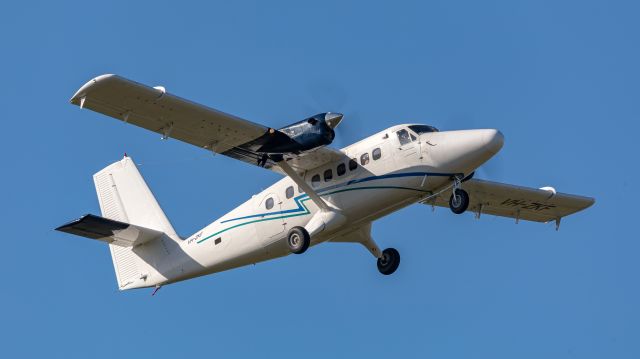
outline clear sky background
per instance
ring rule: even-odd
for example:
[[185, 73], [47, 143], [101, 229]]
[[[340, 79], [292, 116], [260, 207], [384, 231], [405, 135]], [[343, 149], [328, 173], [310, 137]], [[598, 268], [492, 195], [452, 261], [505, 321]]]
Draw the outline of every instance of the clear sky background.
[[[190, 2], [150, 1], [97, 2], [17, 1], [4, 3], [0, 15], [1, 126], [2, 249], [0, 253], [0, 356], [85, 358], [244, 357], [575, 358], [640, 358], [638, 199], [638, 163], [640, 30], [637, 1], [576, 1], [426, 1], [414, 2], [276, 1]], [[549, 224], [519, 223], [495, 217], [455, 216], [448, 210], [415, 205], [374, 223], [373, 234], [381, 247], [395, 246], [403, 256], [397, 273], [386, 278], [378, 274], [373, 257], [358, 245], [324, 244], [298, 255], [164, 287], [154, 298], [149, 290], [118, 292], [108, 247], [98, 242], [55, 232], [53, 228], [85, 213], [100, 213], [91, 175], [127, 152], [132, 155], [177, 230], [189, 235], [277, 180], [279, 175], [174, 141], [160, 141], [159, 136], [69, 104], [69, 98], [86, 80], [104, 73], [116, 73], [265, 125], [282, 126], [321, 111], [342, 111], [348, 116], [335, 144], [344, 145], [403, 121], [427, 123], [443, 129], [498, 128], [505, 134], [505, 146], [478, 177], [534, 187], [553, 185], [560, 191], [593, 196], [598, 202], [585, 212], [564, 219], [559, 233]]]

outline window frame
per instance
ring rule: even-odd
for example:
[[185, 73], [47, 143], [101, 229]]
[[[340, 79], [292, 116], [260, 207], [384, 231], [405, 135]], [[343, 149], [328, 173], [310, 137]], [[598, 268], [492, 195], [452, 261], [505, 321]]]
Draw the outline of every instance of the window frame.
[[311, 181], [311, 187], [316, 188], [314, 187], [318, 187], [321, 182], [321, 179], [320, 174], [316, 174], [312, 176]]
[[333, 178], [333, 172], [331, 168], [329, 168], [323, 172], [323, 176], [324, 182], [330, 182]]
[[[368, 152], [364, 152], [360, 157], [360, 164], [363, 166], [365, 166], [370, 163], [370, 157]], [[366, 162], [365, 164], [365, 160], [366, 158]]]
[[349, 171], [354, 171], [358, 169], [358, 162], [357, 158], [351, 158], [348, 165]]
[[[382, 152], [380, 147], [378, 147], [372, 150], [372, 156], [373, 161], [375, 161], [379, 160], [382, 156]], [[376, 150], [378, 154], [376, 157]]]
[[[396, 134], [400, 144], [400, 146], [403, 146], [408, 144], [412, 142], [411, 137], [409, 132], [406, 128], [402, 128], [402, 129], [396, 131]], [[405, 139], [404, 138], [405, 142], [403, 142], [403, 139], [400, 134], [402, 132], [406, 133], [407, 137]]]

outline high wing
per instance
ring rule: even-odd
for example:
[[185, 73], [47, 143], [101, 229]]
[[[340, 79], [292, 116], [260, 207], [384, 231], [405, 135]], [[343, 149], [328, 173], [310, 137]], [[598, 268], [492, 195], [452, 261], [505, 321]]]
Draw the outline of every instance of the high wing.
[[[255, 165], [260, 165], [260, 160], [265, 160], [262, 155], [252, 151], [252, 147], [265, 141], [268, 136], [281, 136], [284, 141], [288, 140], [285, 134], [265, 126], [248, 121], [167, 93], [163, 87], [150, 87], [113, 74], [106, 74], [94, 78], [81, 87], [71, 99], [71, 103], [160, 134], [165, 138], [170, 137], [233, 158]], [[318, 167], [328, 162], [345, 156], [339, 151], [325, 147], [321, 147], [310, 152], [286, 155], [285, 158], [294, 169], [301, 171]], [[282, 173], [281, 169], [272, 160], [268, 159], [260, 166]]]
[[[556, 192], [552, 188], [538, 189], [476, 179], [472, 179], [463, 183], [464, 190], [468, 192], [470, 199], [468, 210], [473, 211], [477, 215], [486, 214], [538, 222], [558, 221], [562, 218], [591, 206], [596, 201], [592, 198]], [[450, 191], [446, 191], [441, 194], [424, 199], [421, 203], [443, 207], [449, 207]]]

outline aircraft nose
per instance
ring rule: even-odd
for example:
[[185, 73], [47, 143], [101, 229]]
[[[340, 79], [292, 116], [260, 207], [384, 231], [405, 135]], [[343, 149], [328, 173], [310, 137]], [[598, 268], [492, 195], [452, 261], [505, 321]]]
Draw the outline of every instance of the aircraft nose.
[[503, 146], [504, 142], [504, 137], [502, 133], [498, 130], [494, 129], [487, 129], [483, 130], [476, 130], [481, 132], [483, 145], [482, 145], [485, 149], [495, 155]]
[[435, 165], [452, 172], [458, 172], [467, 173], [473, 171], [500, 151], [504, 142], [504, 136], [500, 131], [493, 129], [478, 129], [472, 130], [448, 131], [432, 134], [432, 143], [437, 146], [431, 148], [430, 153]]

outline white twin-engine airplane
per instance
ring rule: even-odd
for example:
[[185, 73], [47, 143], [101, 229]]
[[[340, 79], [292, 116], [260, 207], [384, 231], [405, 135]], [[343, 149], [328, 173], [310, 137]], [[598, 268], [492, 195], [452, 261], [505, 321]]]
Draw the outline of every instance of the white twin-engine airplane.
[[340, 150], [327, 147], [335, 137], [334, 129], [344, 117], [337, 113], [322, 113], [280, 129], [269, 128], [189, 101], [167, 93], [163, 87], [149, 87], [115, 75], [108, 74], [94, 78], [80, 88], [70, 101], [74, 104], [161, 134], [163, 139], [174, 138], [210, 151], [280, 173], [285, 177], [193, 235], [183, 238], [177, 234], [140, 174], [133, 160], [127, 156], [93, 175], [102, 216], [89, 214], [57, 228], [57, 230], [108, 242], [120, 290], [155, 286], [154, 293], [163, 285], [284, 256], [291, 253], [302, 254], [311, 246], [325, 242], [350, 242], [362, 244], [377, 260], [377, 269], [384, 275], [392, 274], [398, 267], [401, 255], [392, 247], [381, 251], [370, 235], [373, 221], [415, 203], [451, 208], [452, 213], [474, 212], [476, 217], [485, 214], [539, 222], [555, 221], [557, 230], [561, 218], [587, 208], [595, 199], [556, 192], [551, 186], [536, 189], [474, 179], [474, 171], [498, 152], [503, 144], [503, 134], [493, 129], [442, 131], [428, 125], [404, 124], [391, 127]]

